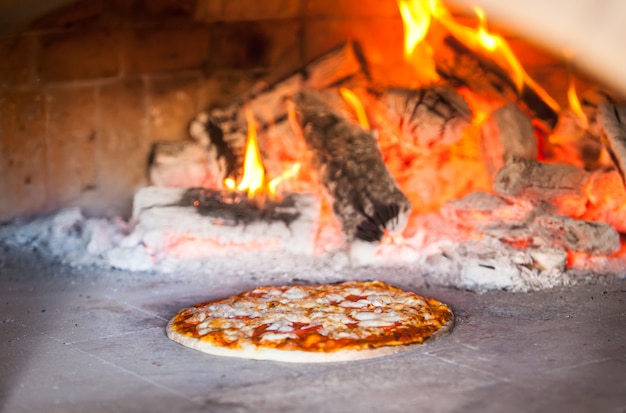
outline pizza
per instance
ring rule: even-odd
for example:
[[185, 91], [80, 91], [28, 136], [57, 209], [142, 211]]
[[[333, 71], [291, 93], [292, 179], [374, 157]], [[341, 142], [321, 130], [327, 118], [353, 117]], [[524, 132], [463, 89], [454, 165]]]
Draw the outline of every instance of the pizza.
[[406, 350], [447, 334], [452, 328], [454, 317], [450, 308], [439, 301], [399, 289], [380, 281], [349, 281], [344, 283], [303, 286], [263, 286], [229, 297], [206, 302], [183, 309], [175, 315], [166, 328], [169, 338], [186, 346], [214, 355], [292, 362], [325, 362], [354, 360], [381, 356]]

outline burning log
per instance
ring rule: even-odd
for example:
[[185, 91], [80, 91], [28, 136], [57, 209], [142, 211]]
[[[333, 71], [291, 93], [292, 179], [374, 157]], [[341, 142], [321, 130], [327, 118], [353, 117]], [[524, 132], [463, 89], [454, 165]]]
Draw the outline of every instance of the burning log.
[[535, 218], [531, 226], [535, 232], [556, 245], [561, 246], [571, 251], [582, 252], [601, 255], [608, 254], [612, 254], [620, 250], [621, 247], [619, 234], [613, 227], [605, 223], [584, 221], [557, 215], [543, 215]]
[[154, 187], [147, 187], [139, 190], [135, 195], [133, 209], [133, 217], [138, 223], [129, 239], [137, 240], [155, 254], [192, 254], [195, 248], [200, 255], [209, 255], [235, 251], [271, 250], [304, 255], [313, 255], [319, 216], [319, 201], [311, 194], [288, 194], [280, 201], [267, 200], [262, 207], [244, 194], [197, 188], [189, 189]]
[[598, 114], [598, 119], [604, 132], [604, 143], [612, 159], [622, 178], [623, 183], [626, 187], [626, 107], [613, 105], [606, 102], [599, 105]]
[[585, 212], [587, 200], [584, 190], [590, 174], [578, 168], [568, 165], [555, 165], [515, 158], [504, 166], [496, 175], [493, 187], [498, 194], [506, 198], [524, 197], [536, 203], [547, 202], [553, 205], [561, 215], [580, 216]]
[[530, 160], [536, 160], [538, 155], [538, 146], [531, 120], [514, 104], [509, 104], [491, 113], [489, 118], [483, 124], [480, 135], [482, 156], [489, 173], [492, 177], [508, 162], [515, 158]]
[[406, 224], [411, 207], [410, 202], [400, 189], [384, 163], [374, 132], [364, 130], [358, 125], [342, 116], [339, 112], [329, 105], [321, 94], [312, 90], [305, 90], [294, 96], [298, 119], [308, 146], [314, 151], [315, 161], [323, 183], [333, 197], [333, 209], [341, 222], [346, 241], [350, 242], [356, 239], [373, 242], [381, 239], [385, 230], [392, 232], [402, 231]]
[[202, 145], [216, 148], [218, 159], [225, 163], [224, 177], [238, 170], [242, 163], [247, 134], [247, 123], [243, 108], [247, 106], [251, 111], [260, 131], [266, 130], [270, 127], [288, 121], [288, 98], [304, 88], [309, 87], [320, 89], [341, 84], [359, 76], [367, 79], [368, 74], [364, 59], [357, 44], [353, 42], [348, 42], [337, 47], [321, 57], [311, 62], [291, 75], [258, 91], [254, 91], [223, 108], [218, 108], [200, 114], [190, 124], [190, 135]]
[[415, 90], [394, 88], [386, 90], [382, 96], [381, 100], [385, 106], [387, 118], [401, 132], [402, 136], [412, 144], [425, 148], [430, 148], [434, 146], [449, 146], [461, 138], [463, 130], [471, 124], [472, 113], [468, 105], [455, 90], [445, 87], [431, 87]]
[[621, 177], [617, 171], [613, 170], [607, 172], [601, 171], [597, 171], [592, 174], [589, 182], [586, 188], [586, 192], [589, 199], [588, 209], [584, 217], [585, 220], [605, 222], [611, 225], [618, 231], [622, 233], [626, 233], [626, 190]]
[[539, 119], [543, 121], [548, 127], [553, 128], [558, 120], [558, 112], [542, 98], [540, 94], [533, 85], [525, 83], [520, 92], [509, 74], [495, 63], [491, 56], [481, 54], [467, 47], [463, 42], [452, 35], [447, 35], [433, 46], [436, 69], [440, 76], [452, 86], [457, 87], [466, 87], [484, 98], [509, 103], [521, 102]]

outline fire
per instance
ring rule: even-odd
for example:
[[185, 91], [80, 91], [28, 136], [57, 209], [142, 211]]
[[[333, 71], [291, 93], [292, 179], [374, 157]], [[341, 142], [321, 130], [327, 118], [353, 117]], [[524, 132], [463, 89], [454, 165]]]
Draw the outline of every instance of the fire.
[[582, 106], [577, 94], [574, 79], [572, 76], [570, 76], [567, 94], [569, 105], [573, 113], [577, 116], [581, 123], [581, 125], [585, 130], [588, 126], [588, 119], [582, 108]]
[[418, 45], [425, 38], [429, 28], [431, 20], [430, 6], [427, 1], [398, 0], [398, 5], [402, 18], [405, 32], [404, 47], [404, 51], [405, 59], [410, 59]]
[[368, 118], [364, 108], [361, 102], [358, 97], [354, 92], [349, 89], [345, 88], [340, 88], [340, 93], [343, 99], [352, 107], [355, 112], [357, 116], [358, 121], [362, 128], [366, 130], [370, 130], [370, 126]]
[[[430, 49], [426, 41], [429, 28], [434, 19], [441, 24], [446, 30], [472, 50], [487, 52], [495, 63], [508, 73], [519, 93], [526, 87], [533, 90], [555, 111], [559, 112], [559, 105], [551, 96], [528, 75], [507, 42], [503, 37], [488, 30], [484, 11], [476, 7], [474, 9], [479, 21], [478, 27], [468, 27], [457, 22], [440, 0], [398, 0], [398, 4], [402, 17], [405, 30], [405, 44], [404, 48], [405, 58], [412, 60], [417, 67], [429, 64], [415, 54], [422, 47], [429, 53]], [[437, 78], [426, 80], [437, 80]]]
[[438, 7], [435, 0], [396, 0], [402, 16], [405, 36], [404, 41], [404, 53], [405, 61], [409, 62], [417, 72], [417, 78], [424, 83], [433, 83], [439, 80], [439, 75], [438, 75], [432, 58], [433, 54], [433, 50], [428, 43], [423, 41], [428, 33], [432, 18], [432, 11]]
[[265, 175], [265, 170], [262, 163], [260, 151], [258, 145], [256, 126], [253, 115], [250, 109], [246, 107], [245, 111], [248, 127], [248, 131], [244, 162], [242, 179], [237, 188], [238, 191], [243, 191], [247, 192], [249, 198], [254, 197], [255, 193], [268, 187]]
[[226, 178], [223, 183], [230, 191], [236, 191], [246, 192], [249, 198], [269, 196], [272, 199], [276, 197], [278, 185], [284, 181], [297, 175], [300, 169], [300, 164], [296, 163], [290, 168], [279, 176], [271, 180], [267, 179], [258, 144], [257, 134], [255, 121], [251, 110], [247, 107], [244, 107], [248, 128], [247, 142], [245, 152], [242, 179], [237, 186], [233, 178]]
[[292, 178], [296, 176], [299, 172], [301, 167], [300, 163], [296, 162], [286, 171], [278, 177], [270, 181], [268, 185], [269, 190], [270, 194], [276, 194], [276, 190], [279, 184], [283, 182], [284, 180]]

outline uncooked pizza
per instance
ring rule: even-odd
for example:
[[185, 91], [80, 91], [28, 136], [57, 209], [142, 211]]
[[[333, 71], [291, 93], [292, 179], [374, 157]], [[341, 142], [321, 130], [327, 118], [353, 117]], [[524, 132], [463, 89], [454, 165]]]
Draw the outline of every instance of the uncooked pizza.
[[302, 286], [264, 286], [233, 296], [198, 304], [180, 311], [167, 325], [168, 337], [186, 346], [214, 355], [293, 362], [329, 362], [369, 358], [403, 351], [446, 334], [452, 328], [454, 316], [449, 307], [439, 301], [399, 289], [380, 281], [361, 282], [351, 281], [337, 284]]

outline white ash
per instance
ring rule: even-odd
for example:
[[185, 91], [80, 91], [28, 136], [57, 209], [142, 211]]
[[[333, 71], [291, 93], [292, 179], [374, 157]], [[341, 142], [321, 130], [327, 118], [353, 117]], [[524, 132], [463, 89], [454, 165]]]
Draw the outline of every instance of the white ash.
[[[273, 283], [305, 283], [328, 282], [350, 279], [369, 279], [373, 277], [399, 285], [422, 285], [426, 283], [480, 291], [499, 289], [514, 291], [530, 291], [599, 280], [601, 275], [624, 276], [624, 259], [613, 256], [578, 256], [568, 265], [568, 255], [562, 247], [537, 244], [518, 248], [500, 239], [497, 234], [479, 234], [475, 230], [459, 227], [443, 214], [424, 215], [410, 224], [416, 228], [414, 234], [396, 242], [379, 244], [356, 243], [347, 251], [341, 248], [341, 239], [322, 238], [326, 248], [316, 245], [316, 251], [327, 251], [321, 255], [297, 254], [280, 251], [263, 251], [221, 250], [220, 254], [204, 255], [211, 246], [201, 242], [189, 244], [188, 256], [178, 256], [168, 253], [168, 249], [157, 251], [147, 247], [159, 244], [149, 237], [164, 237], [158, 231], [147, 237], [139, 222], [126, 222], [120, 219], [104, 219], [88, 218], [75, 208], [29, 221], [18, 220], [0, 227], [0, 242], [13, 247], [36, 249], [58, 260], [77, 267], [90, 266], [111, 267], [128, 271], [143, 271], [169, 273], [173, 277], [182, 271], [197, 274], [221, 273], [226, 277], [238, 277], [251, 285]], [[504, 206], [489, 196], [486, 203], [496, 210]], [[481, 194], [468, 198], [483, 198]]]

